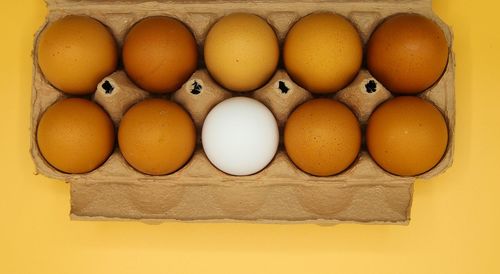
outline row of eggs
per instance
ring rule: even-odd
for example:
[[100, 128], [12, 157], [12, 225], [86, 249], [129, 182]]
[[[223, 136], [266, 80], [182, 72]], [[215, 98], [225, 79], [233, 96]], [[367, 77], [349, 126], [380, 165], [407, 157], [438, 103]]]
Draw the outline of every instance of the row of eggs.
[[[391, 91], [398, 94], [414, 94], [425, 90], [438, 81], [446, 66], [448, 49], [444, 33], [433, 21], [416, 14], [398, 14], [383, 21], [372, 34], [366, 46], [366, 64], [372, 75]], [[294, 81], [312, 93], [333, 93], [348, 85], [360, 70], [363, 58], [363, 46], [356, 28], [345, 18], [334, 13], [320, 12], [303, 17], [290, 29], [284, 42], [282, 56], [285, 69]], [[378, 107], [369, 120], [366, 133], [367, 148], [373, 159], [388, 172], [404, 176], [418, 175], [438, 164], [446, 149], [448, 138], [445, 119], [433, 104], [417, 97], [401, 96], [390, 100]], [[55, 87], [71, 95], [91, 94], [102, 79], [117, 69], [118, 58], [117, 44], [108, 28], [96, 20], [86, 16], [67, 16], [52, 23], [41, 33], [37, 51], [39, 65], [46, 79]], [[279, 143], [279, 132], [273, 115], [261, 102], [245, 97], [235, 97], [219, 103], [207, 116], [201, 133], [203, 148], [210, 161], [220, 170], [233, 175], [248, 175], [260, 171], [272, 161]], [[343, 171], [357, 158], [361, 144], [361, 130], [355, 115], [343, 104], [331, 99], [313, 99], [296, 108], [288, 118], [283, 135], [287, 155], [298, 168], [312, 175], [329, 176]], [[280, 53], [278, 40], [271, 26], [261, 18], [253, 14], [235, 13], [222, 18], [211, 27], [204, 42], [204, 62], [210, 74], [221, 86], [236, 92], [251, 91], [265, 84], [277, 68]], [[161, 99], [149, 99], [135, 105], [125, 113], [118, 130], [118, 145], [125, 160], [137, 170], [149, 175], [162, 175], [175, 172], [189, 160], [196, 146], [196, 131], [190, 116], [183, 108], [173, 102]], [[150, 17], [137, 22], [126, 35], [122, 50], [122, 62], [127, 75], [138, 86], [154, 94], [176, 91], [196, 69], [198, 61], [197, 44], [191, 32], [181, 21], [168, 17]], [[100, 166], [111, 154], [115, 141], [114, 128], [106, 112], [93, 102], [78, 98], [69, 98], [50, 106], [42, 116], [37, 131], [37, 143], [44, 158], [58, 170], [69, 173], [87, 173]]]
[[[385, 19], [372, 34], [366, 46], [366, 65], [371, 74], [389, 90], [397, 94], [414, 94], [424, 91], [438, 81], [446, 66], [448, 58], [448, 48], [445, 35], [437, 24], [424, 16], [416, 14], [398, 14]], [[359, 72], [363, 61], [363, 43], [354, 25], [344, 17], [330, 12], [320, 12], [308, 15], [297, 21], [289, 31], [283, 44], [282, 55], [284, 67], [293, 80], [308, 91], [315, 93], [333, 93], [347, 86]], [[45, 77], [53, 86], [69, 94], [79, 95], [92, 93], [103, 78], [116, 70], [119, 58], [117, 43], [108, 28], [98, 21], [89, 17], [70, 15], [49, 24], [40, 35], [37, 53], [39, 66]], [[203, 52], [205, 66], [212, 77], [222, 86], [230, 91], [243, 92], [254, 90], [265, 84], [277, 68], [280, 56], [279, 41], [272, 27], [260, 16], [244, 13], [233, 13], [218, 20], [209, 30], [204, 41]], [[196, 40], [187, 26], [178, 20], [164, 16], [144, 18], [131, 28], [124, 39], [121, 56], [124, 69], [131, 80], [139, 87], [153, 93], [164, 93], [176, 91], [192, 74], [198, 66], [198, 52]]]
[[[398, 96], [383, 103], [373, 112], [368, 121], [366, 132], [366, 141], [368, 152], [378, 165], [390, 173], [402, 176], [414, 176], [428, 171], [440, 161], [447, 147], [448, 133], [445, 119], [440, 112], [432, 103], [415, 96]], [[249, 175], [260, 171], [270, 163], [277, 152], [279, 141], [279, 132], [276, 120], [271, 111], [262, 103], [252, 98], [237, 96], [221, 102], [210, 111], [203, 124], [201, 135], [203, 149], [210, 162], [221, 171], [233, 175]], [[347, 106], [333, 99], [320, 98], [307, 101], [296, 108], [289, 116], [284, 129], [283, 137], [286, 153], [293, 163], [304, 172], [317, 176], [329, 176], [337, 174], [348, 168], [358, 156], [361, 145], [362, 134], [357, 118]], [[138, 171], [151, 175], [165, 175], [177, 171], [189, 161], [196, 147], [196, 129], [190, 115], [179, 105], [166, 99], [155, 98], [142, 101], [132, 106], [124, 115], [118, 127], [118, 145], [125, 160]], [[67, 173], [84, 173], [92, 171], [104, 163], [113, 151], [116, 137], [113, 123], [105, 111], [94, 102], [79, 97], [59, 100], [44, 112], [38, 124], [37, 141], [41, 154], [54, 168]]]

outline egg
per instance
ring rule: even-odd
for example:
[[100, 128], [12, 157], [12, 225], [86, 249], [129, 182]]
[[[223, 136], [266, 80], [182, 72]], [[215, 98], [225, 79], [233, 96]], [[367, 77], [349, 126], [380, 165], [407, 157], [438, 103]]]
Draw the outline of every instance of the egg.
[[121, 120], [118, 133], [118, 140], [120, 151], [127, 162], [138, 171], [151, 175], [164, 175], [174, 172], [184, 166], [193, 153], [196, 143], [196, 132], [194, 124], [189, 114], [179, 105], [171, 101], [157, 98], [158, 99], [147, 99], [136, 104], [127, 111]]
[[83, 16], [69, 15], [58, 20], [48, 25], [40, 34], [36, 51], [39, 66], [45, 78], [55, 87], [69, 94], [80, 95], [93, 93], [97, 88], [98, 83], [104, 78], [116, 70], [118, 57], [116, 41], [107, 27], [91, 17]]
[[202, 130], [202, 141], [204, 152], [212, 164], [223, 172], [233, 175], [250, 175], [260, 171], [270, 163], [276, 153], [279, 141], [279, 133], [276, 120], [272, 113], [265, 105], [254, 99], [245, 97], [233, 97], [222, 102], [215, 106], [209, 113], [204, 122]]
[[215, 23], [208, 32], [204, 45], [204, 58], [206, 66], [211, 76], [222, 86], [233, 91], [242, 92], [254, 90], [262, 86], [268, 81], [275, 71], [279, 60], [279, 49], [278, 40], [274, 31], [265, 20], [256, 15], [243, 13], [235, 13], [224, 17]]
[[371, 74], [390, 91], [400, 94], [415, 94], [424, 91], [433, 85], [441, 76], [446, 68], [448, 57], [448, 47], [445, 35], [439, 26], [431, 20], [421, 15], [415, 14], [398, 14], [387, 19], [381, 24], [376, 29], [371, 36], [367, 45], [367, 66]]
[[401, 96], [390, 100], [384, 103], [377, 108], [369, 118], [366, 133], [366, 137], [367, 147], [371, 156], [379, 166], [391, 173], [402, 176], [413, 176], [421, 174], [433, 168], [440, 160], [446, 151], [448, 139], [448, 133], [446, 121], [440, 111], [431, 103], [418, 97], [408, 96]]
[[37, 128], [37, 141], [38, 147], [42, 155], [47, 162], [60, 171], [68, 173], [86, 173], [91, 171], [102, 165], [112, 152], [114, 147], [115, 135], [113, 123], [105, 111], [95, 103], [81, 98], [72, 98], [59, 101], [49, 107], [42, 115]]
[[355, 27], [345, 18], [337, 14], [327, 12], [313, 13], [302, 18], [292, 26], [286, 37], [283, 48], [283, 58], [285, 67], [289, 75], [297, 84], [314, 93], [333, 93], [345, 87], [352, 81], [359, 71], [362, 63], [362, 43], [359, 35]]
[[142, 89], [155, 93], [163, 93], [172, 92], [180, 88], [196, 70], [198, 54], [196, 41], [190, 30], [181, 22], [175, 19], [168, 17], [158, 16], [144, 19], [133, 26], [126, 36], [123, 47], [122, 56], [125, 71], [131, 80]]
[[360, 149], [361, 141], [361, 131], [357, 118], [349, 108], [343, 104], [332, 99], [321, 98], [311, 100], [301, 105], [294, 110], [289, 117], [286, 123], [284, 131], [284, 143], [287, 154], [292, 161], [298, 168], [307, 173], [317, 176], [329, 176], [337, 174], [349, 167], [357, 157]]

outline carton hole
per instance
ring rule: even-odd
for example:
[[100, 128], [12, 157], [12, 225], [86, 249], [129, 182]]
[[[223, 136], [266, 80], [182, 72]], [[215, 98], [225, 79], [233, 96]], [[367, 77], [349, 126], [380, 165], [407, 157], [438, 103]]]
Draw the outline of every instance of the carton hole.
[[191, 94], [196, 95], [200, 94], [203, 88], [203, 86], [195, 80], [192, 84]]
[[373, 93], [377, 91], [377, 83], [372, 79], [368, 81], [365, 85], [365, 89], [367, 93]]
[[104, 89], [106, 95], [107, 94], [111, 94], [113, 92], [114, 88], [112, 84], [107, 80], [100, 86]]
[[288, 92], [290, 88], [288, 87], [284, 81], [279, 81], [278, 83], [278, 87], [280, 90], [282, 94], [287, 94], [287, 92]]

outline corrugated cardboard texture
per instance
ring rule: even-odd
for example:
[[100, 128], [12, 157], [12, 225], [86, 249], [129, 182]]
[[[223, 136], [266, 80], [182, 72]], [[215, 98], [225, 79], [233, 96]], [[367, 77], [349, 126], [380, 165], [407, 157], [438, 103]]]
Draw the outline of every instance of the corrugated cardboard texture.
[[[32, 102], [31, 152], [38, 172], [47, 176], [71, 182], [72, 214], [74, 218], [107, 218], [197, 221], [220, 220], [224, 221], [337, 223], [345, 221], [406, 223], [409, 219], [414, 177], [400, 177], [389, 174], [376, 165], [365, 150], [361, 151], [357, 160], [349, 169], [338, 175], [329, 177], [315, 177], [298, 170], [287, 157], [282, 145], [272, 163], [264, 170], [254, 175], [238, 177], [225, 174], [211, 165], [199, 144], [190, 162], [179, 171], [165, 176], [149, 176], [136, 171], [127, 164], [117, 148], [104, 165], [92, 172], [78, 175], [61, 173], [49, 165], [40, 154], [36, 142], [36, 129], [39, 118], [47, 107], [66, 96], [46, 82], [38, 66], [35, 54]], [[454, 101], [454, 58], [451, 50], [452, 35], [448, 27], [432, 13], [431, 0], [409, 1], [256, 1], [249, 3], [242, 1], [87, 1], [51, 0], [49, 4], [48, 23], [69, 14], [89, 15], [101, 21], [110, 28], [120, 45], [130, 27], [142, 18], [158, 15], [170, 16], [181, 20], [191, 28], [201, 49], [204, 38], [211, 25], [220, 17], [237, 11], [257, 14], [266, 19], [275, 30], [281, 42], [295, 21], [312, 12], [331, 11], [345, 16], [355, 24], [365, 42], [375, 27], [386, 17], [399, 12], [413, 12], [422, 14], [436, 21], [444, 31], [450, 47], [449, 63], [440, 81], [419, 96], [432, 101], [444, 114], [448, 123], [450, 140], [445, 156], [437, 166], [416, 178], [429, 178], [442, 172], [451, 165], [453, 156], [455, 106]], [[181, 89], [165, 97], [184, 106], [193, 118], [199, 133], [206, 114], [216, 104], [236, 94], [223, 89], [212, 80], [200, 60], [199, 69]], [[280, 67], [275, 75], [264, 87], [243, 95], [252, 97], [266, 104], [275, 115], [281, 130], [290, 112], [298, 105], [315, 96], [294, 83]], [[122, 116], [129, 107], [150, 95], [130, 82], [123, 71], [119, 70], [103, 80], [92, 98], [108, 112], [117, 127]], [[365, 86], [368, 81], [375, 80], [366, 69], [362, 69], [357, 77], [348, 87], [330, 96], [347, 104], [357, 116], [363, 128], [374, 107], [393, 96], [379, 83], [375, 92], [368, 93]], [[106, 93], [102, 86], [107, 80], [114, 88], [111, 93]], [[202, 86], [200, 93], [192, 92], [195, 81]], [[279, 87], [281, 82], [289, 89], [285, 94]]]

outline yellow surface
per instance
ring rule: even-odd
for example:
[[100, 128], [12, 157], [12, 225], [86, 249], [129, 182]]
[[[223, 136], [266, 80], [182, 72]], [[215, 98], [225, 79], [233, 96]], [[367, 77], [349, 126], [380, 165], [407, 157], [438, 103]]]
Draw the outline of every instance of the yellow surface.
[[69, 188], [66, 184], [33, 174], [34, 167], [29, 156], [29, 131], [31, 68], [31, 52], [33, 34], [43, 21], [46, 11], [42, 0], [3, 0], [0, 5], [1, 38], [0, 47], [0, 78], [2, 99], [0, 103], [0, 274], [62, 273], [266, 273], [500, 273], [500, 175], [500, 126], [499, 88], [500, 82], [500, 35], [498, 19], [499, 1], [474, 1], [458, 0], [434, 1], [434, 9], [454, 30], [457, 61], [456, 80], [457, 116], [455, 160], [453, 167], [444, 174], [429, 181], [420, 181], [416, 184], [411, 224], [406, 226], [344, 225], [329, 227], [313, 225], [194, 224], [172, 223], [149, 225], [136, 222], [82, 222], [69, 220]]

